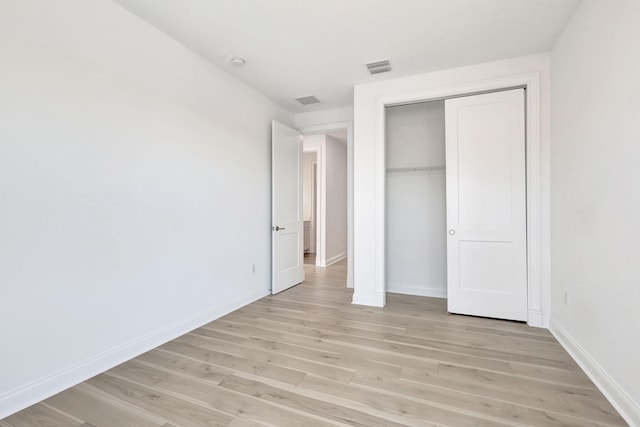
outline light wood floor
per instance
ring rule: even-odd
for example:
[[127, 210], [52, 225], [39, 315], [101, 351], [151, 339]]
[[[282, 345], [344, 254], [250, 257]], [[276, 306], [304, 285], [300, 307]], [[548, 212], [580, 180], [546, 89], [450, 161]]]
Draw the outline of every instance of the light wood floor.
[[351, 292], [344, 287], [346, 262], [324, 269], [305, 264], [307, 282], [279, 295], [265, 298], [1, 421], [1, 426], [93, 426], [97, 427], [154, 426], [227, 426], [235, 427], [258, 426], [432, 426], [437, 425], [460, 426], [580, 426], [627, 425], [549, 333], [512, 322], [446, 315], [445, 300], [389, 294], [387, 307], [380, 309], [350, 305]]
[[315, 265], [316, 259], [316, 254], [314, 253], [305, 253], [304, 256], [304, 264], [306, 264]]

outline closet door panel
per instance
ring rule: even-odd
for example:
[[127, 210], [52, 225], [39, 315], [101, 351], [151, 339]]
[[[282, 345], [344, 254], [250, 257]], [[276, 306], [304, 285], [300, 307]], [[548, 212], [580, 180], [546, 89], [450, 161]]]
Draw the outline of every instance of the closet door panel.
[[447, 254], [448, 310], [455, 313], [518, 320], [527, 320], [525, 145], [524, 89], [514, 90], [447, 100], [445, 104], [446, 123], [447, 211]]

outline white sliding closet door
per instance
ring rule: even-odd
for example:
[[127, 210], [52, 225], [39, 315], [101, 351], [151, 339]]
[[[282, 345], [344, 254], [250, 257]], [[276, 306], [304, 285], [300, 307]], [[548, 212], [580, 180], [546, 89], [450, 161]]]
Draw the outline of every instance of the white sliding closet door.
[[448, 311], [454, 313], [527, 321], [526, 203], [525, 176], [525, 102], [523, 89], [505, 91], [452, 99], [445, 101], [446, 131], [447, 254]]

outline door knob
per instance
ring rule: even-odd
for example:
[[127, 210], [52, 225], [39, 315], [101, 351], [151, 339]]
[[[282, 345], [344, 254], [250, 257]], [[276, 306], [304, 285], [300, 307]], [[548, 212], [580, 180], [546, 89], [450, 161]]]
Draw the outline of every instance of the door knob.
[[455, 235], [455, 231], [454, 229], [450, 229], [448, 232], [450, 236], [451, 234], [451, 236]]
[[277, 231], [281, 230], [285, 230], [285, 228], [283, 227], [275, 226], [274, 230]]

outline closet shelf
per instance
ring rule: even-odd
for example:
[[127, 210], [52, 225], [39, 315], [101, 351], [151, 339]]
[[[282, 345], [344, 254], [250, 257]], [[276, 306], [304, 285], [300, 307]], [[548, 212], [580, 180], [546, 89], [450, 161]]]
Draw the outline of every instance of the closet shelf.
[[411, 167], [391, 168], [387, 168], [386, 171], [388, 173], [407, 172], [420, 171], [430, 171], [445, 170], [445, 166], [428, 166], [426, 167]]

